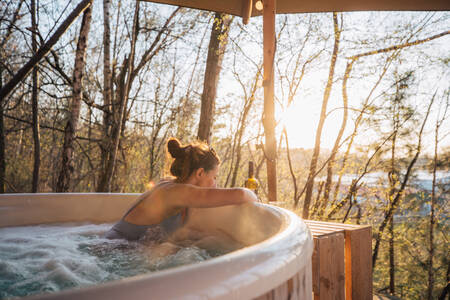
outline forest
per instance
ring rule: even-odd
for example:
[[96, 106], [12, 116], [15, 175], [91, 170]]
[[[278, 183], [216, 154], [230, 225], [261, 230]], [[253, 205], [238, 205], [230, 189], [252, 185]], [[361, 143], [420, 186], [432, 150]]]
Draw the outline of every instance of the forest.
[[[255, 176], [260, 184], [258, 195], [264, 202], [269, 202], [264, 131], [262, 19], [256, 16], [245, 26], [240, 17], [198, 10], [131, 0], [90, 0], [68, 1], [5, 0], [0, 2], [0, 193], [95, 192], [142, 193], [168, 174], [167, 138], [176, 137], [186, 143], [197, 139], [209, 142], [221, 158], [219, 185], [223, 187], [244, 186], [249, 160], [255, 163]], [[450, 12], [347, 12], [277, 15], [274, 74], [277, 195], [273, 204], [289, 208], [304, 218], [372, 225], [374, 291], [407, 299], [445, 299], [449, 295], [450, 263], [448, 254], [450, 166]]]

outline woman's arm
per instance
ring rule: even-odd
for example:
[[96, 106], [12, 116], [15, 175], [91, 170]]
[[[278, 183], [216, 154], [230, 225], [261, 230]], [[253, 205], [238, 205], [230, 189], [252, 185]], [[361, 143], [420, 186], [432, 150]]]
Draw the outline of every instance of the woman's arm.
[[251, 191], [245, 188], [208, 188], [187, 184], [174, 184], [167, 187], [165, 192], [166, 196], [170, 203], [176, 207], [184, 207], [205, 208], [239, 204], [258, 201], [256, 195]]

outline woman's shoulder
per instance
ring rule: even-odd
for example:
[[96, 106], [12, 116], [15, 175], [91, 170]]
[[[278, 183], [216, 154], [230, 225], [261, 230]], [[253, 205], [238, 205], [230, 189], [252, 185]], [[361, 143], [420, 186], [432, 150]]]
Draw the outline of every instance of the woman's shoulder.
[[187, 188], [189, 191], [190, 184], [185, 184], [176, 182], [175, 178], [167, 177], [163, 178], [151, 188], [148, 192], [153, 195], [163, 196], [169, 195], [174, 193], [186, 191]]
[[188, 189], [188, 190], [192, 189], [196, 189], [200, 188], [196, 186], [191, 184], [185, 183], [181, 183], [176, 181], [176, 178], [172, 177], [166, 177], [162, 179], [153, 187], [153, 189], [168, 190], [181, 190]]
[[154, 183], [152, 183], [150, 187], [146, 191], [141, 194], [141, 198], [146, 198], [144, 199], [153, 198], [157, 193], [158, 195], [161, 191], [166, 190], [167, 187], [172, 185], [174, 183], [172, 178], [167, 177], [167, 178], [160, 179], [156, 184]]
[[165, 178], [161, 178], [157, 183], [151, 182], [150, 187], [147, 191], [147, 192], [157, 190], [160, 188], [174, 183], [174, 178], [168, 177], [163, 177]]

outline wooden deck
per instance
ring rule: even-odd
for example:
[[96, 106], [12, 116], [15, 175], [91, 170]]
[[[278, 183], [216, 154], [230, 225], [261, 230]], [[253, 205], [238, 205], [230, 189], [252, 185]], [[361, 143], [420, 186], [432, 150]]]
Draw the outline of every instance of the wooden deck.
[[372, 269], [371, 254], [372, 250], [371, 243], [372, 238], [370, 226], [365, 226], [325, 222], [309, 220], [305, 220], [312, 233], [314, 240], [314, 251], [312, 261], [313, 291], [315, 300], [335, 299], [337, 300], [343, 299], [371, 300], [380, 298], [374, 298], [372, 286]]

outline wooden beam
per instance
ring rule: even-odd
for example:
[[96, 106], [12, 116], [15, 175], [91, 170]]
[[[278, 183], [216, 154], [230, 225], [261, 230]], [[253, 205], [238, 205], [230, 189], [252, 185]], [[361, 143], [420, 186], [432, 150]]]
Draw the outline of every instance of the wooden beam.
[[[375, 0], [368, 1], [354, 0], [326, 0], [304, 1], [282, 0], [277, 0], [277, 14], [303, 13], [314, 12], [330, 12], [353, 11], [369, 11], [373, 10], [378, 11], [425, 11], [429, 10], [434, 11], [446, 11], [450, 10], [450, 1], [446, 0]], [[142, 1], [153, 2], [172, 5], [225, 13], [237, 16], [242, 16], [242, 1], [249, 1], [247, 0], [190, 0], [140, 0]], [[251, 16], [260, 16], [262, 12], [253, 8]]]
[[247, 25], [252, 14], [253, 2], [252, 0], [243, 0], [242, 3], [242, 20], [244, 25]]
[[264, 0], [263, 21], [263, 35], [264, 57], [264, 79], [263, 83], [264, 89], [264, 105], [263, 122], [265, 134], [265, 151], [267, 167], [268, 193], [269, 201], [277, 201], [276, 186], [276, 147], [275, 128], [274, 105], [274, 76], [273, 65], [276, 48], [275, 37], [275, 26], [276, 0]]

